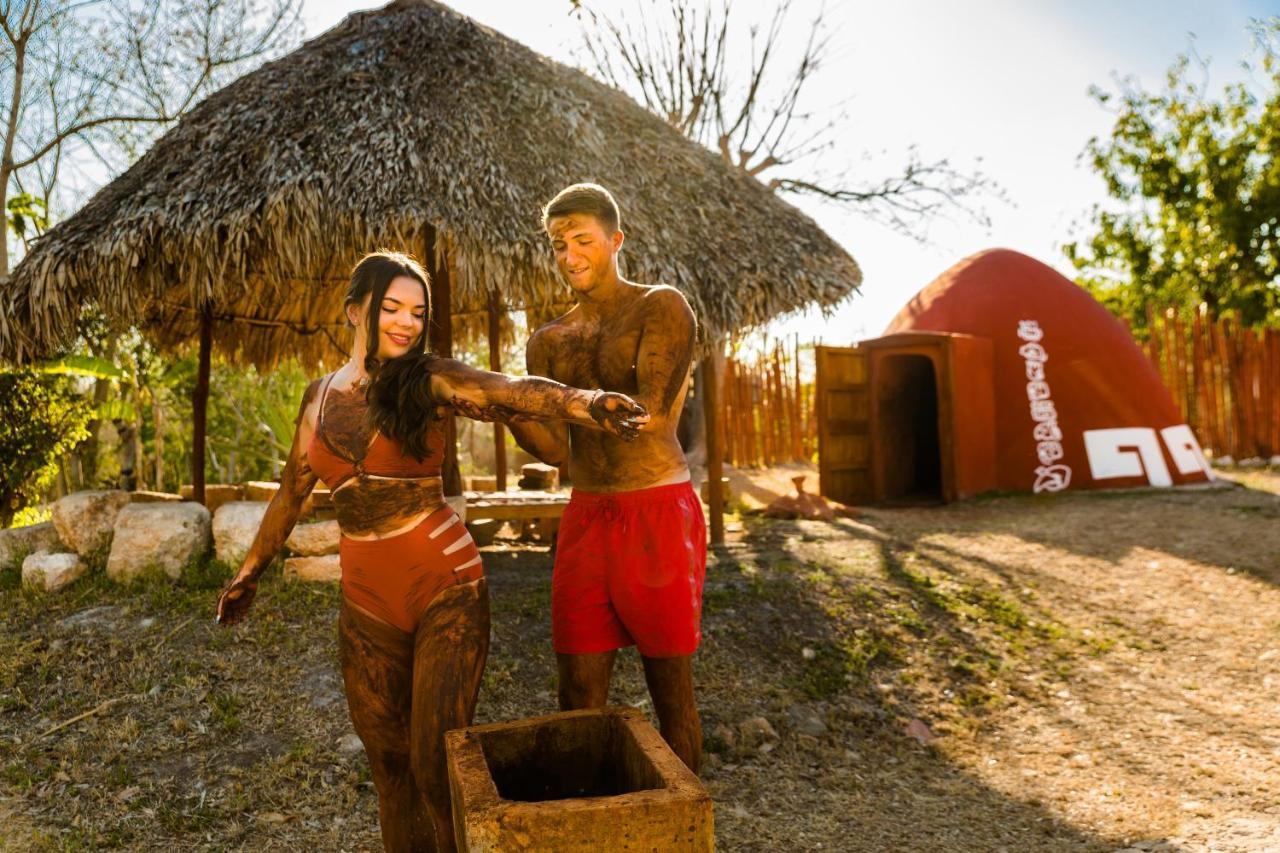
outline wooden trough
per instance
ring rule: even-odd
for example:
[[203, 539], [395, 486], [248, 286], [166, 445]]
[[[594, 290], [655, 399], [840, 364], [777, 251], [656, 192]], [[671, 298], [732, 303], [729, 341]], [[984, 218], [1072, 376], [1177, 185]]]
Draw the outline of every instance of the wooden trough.
[[714, 851], [713, 813], [710, 795], [636, 708], [609, 708], [568, 712], [512, 722], [485, 725], [449, 732], [446, 739], [456, 841], [461, 851], [482, 851]]

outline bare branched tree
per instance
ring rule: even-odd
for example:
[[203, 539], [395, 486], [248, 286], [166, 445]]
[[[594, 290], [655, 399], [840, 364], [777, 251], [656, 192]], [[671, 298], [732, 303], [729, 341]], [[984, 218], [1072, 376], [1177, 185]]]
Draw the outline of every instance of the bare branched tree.
[[[802, 38], [792, 38], [792, 0], [780, 0], [767, 24], [747, 23], [744, 41], [738, 17], [731, 20], [729, 0], [705, 0], [700, 4], [669, 0], [664, 3], [642, 3], [634, 13], [595, 10], [576, 2], [573, 8], [583, 25], [585, 65], [603, 81], [628, 93], [687, 137], [718, 151], [727, 164], [759, 180], [775, 192], [810, 195], [851, 207], [910, 236], [923, 240], [923, 226], [935, 216], [958, 213], [984, 225], [990, 224], [981, 202], [1000, 193], [992, 180], [978, 171], [962, 172], [945, 159], [924, 160], [914, 146], [906, 152], [906, 162], [897, 174], [875, 182], [858, 175], [852, 163], [830, 170], [831, 152], [843, 138], [848, 115], [841, 105], [814, 105], [811, 85], [831, 57], [834, 31], [823, 8], [810, 20]], [[786, 53], [788, 44], [803, 49]]]
[[[207, 94], [262, 61], [294, 45], [301, 34], [300, 0], [0, 0], [0, 149], [0, 211], [10, 218], [10, 194], [29, 208], [31, 198], [52, 205], [67, 155], [82, 149], [98, 159], [112, 175], [127, 166], [157, 134], [177, 120]], [[9, 273], [9, 243], [0, 239], [0, 276]]]

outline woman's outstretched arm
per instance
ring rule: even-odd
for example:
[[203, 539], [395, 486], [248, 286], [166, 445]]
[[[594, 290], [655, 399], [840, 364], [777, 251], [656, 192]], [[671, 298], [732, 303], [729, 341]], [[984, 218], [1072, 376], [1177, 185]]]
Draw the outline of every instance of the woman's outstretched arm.
[[306, 450], [314, 430], [314, 422], [310, 409], [321, 383], [317, 380], [308, 387], [301, 405], [290, 453], [282, 474], [280, 488], [270, 502], [258, 531], [240, 569], [224, 589], [217, 604], [217, 621], [228, 625], [241, 621], [247, 613], [256, 594], [258, 578], [279, 552], [296, 523], [304, 502], [315, 486], [317, 479], [306, 458]]
[[534, 376], [516, 377], [473, 368], [453, 359], [413, 355], [395, 359], [382, 364], [370, 386], [368, 396], [371, 417], [379, 428], [394, 436], [398, 431], [393, 425], [406, 422], [406, 416], [421, 423], [436, 406], [453, 404], [464, 413], [477, 409], [511, 413], [517, 417], [568, 421], [586, 426], [594, 426], [628, 440], [637, 436], [639, 427], [648, 421], [648, 412], [628, 396], [613, 392], [580, 390], [549, 379]]

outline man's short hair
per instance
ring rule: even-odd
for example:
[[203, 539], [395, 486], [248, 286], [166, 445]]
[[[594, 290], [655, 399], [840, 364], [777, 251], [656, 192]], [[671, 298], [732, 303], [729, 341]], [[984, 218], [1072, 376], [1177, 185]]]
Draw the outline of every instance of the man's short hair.
[[620, 213], [613, 195], [604, 187], [594, 183], [578, 183], [563, 189], [542, 209], [542, 227], [547, 230], [550, 219], [577, 213], [593, 216], [599, 221], [608, 233], [616, 232], [620, 225]]

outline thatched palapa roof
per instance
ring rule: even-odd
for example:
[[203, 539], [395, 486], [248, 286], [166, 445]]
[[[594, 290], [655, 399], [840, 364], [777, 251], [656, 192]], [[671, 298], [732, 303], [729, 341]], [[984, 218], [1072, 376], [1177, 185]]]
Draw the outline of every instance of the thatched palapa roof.
[[812, 221], [618, 92], [431, 1], [400, 0], [380, 10], [358, 13], [290, 54], [237, 80], [200, 104], [134, 165], [36, 243], [5, 285], [0, 323], [0, 359], [41, 358], [70, 343], [81, 307], [94, 302], [115, 322], [140, 324], [165, 349], [192, 340], [205, 307], [214, 313], [216, 345], [225, 355], [267, 366], [286, 353], [313, 359], [335, 355], [347, 344], [340, 325], [343, 284], [355, 259], [374, 247], [391, 246], [423, 255], [429, 245], [446, 247], [456, 312], [481, 311], [494, 287], [508, 308], [567, 301], [538, 221], [540, 206], [567, 183], [594, 179], [615, 191], [623, 211], [625, 273], [641, 282], [674, 284], [686, 294], [709, 333], [727, 332], [812, 303], [831, 304], [853, 291], [861, 279], [858, 265]]

